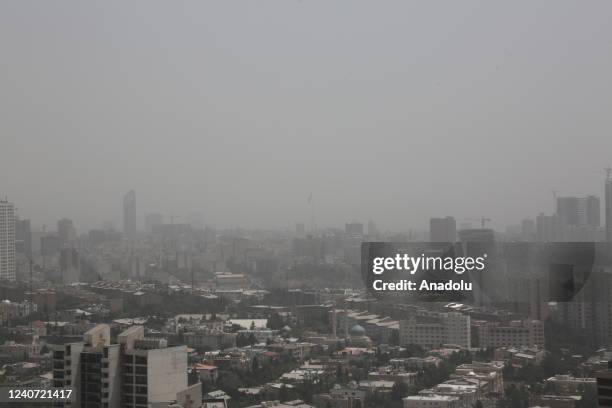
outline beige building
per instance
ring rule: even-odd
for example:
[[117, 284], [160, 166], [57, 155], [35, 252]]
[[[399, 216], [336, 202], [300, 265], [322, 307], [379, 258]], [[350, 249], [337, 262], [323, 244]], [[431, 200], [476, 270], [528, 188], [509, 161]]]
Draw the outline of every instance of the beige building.
[[414, 396], [408, 396], [403, 399], [403, 407], [406, 408], [460, 408], [460, 403], [459, 398], [451, 396], [445, 395], [418, 395]]
[[408, 319], [400, 321], [399, 327], [400, 345], [405, 346], [413, 344], [428, 348], [437, 347], [443, 344], [452, 344], [464, 348], [471, 348], [471, 338], [470, 317], [457, 312], [450, 312], [427, 316], [413, 316]]

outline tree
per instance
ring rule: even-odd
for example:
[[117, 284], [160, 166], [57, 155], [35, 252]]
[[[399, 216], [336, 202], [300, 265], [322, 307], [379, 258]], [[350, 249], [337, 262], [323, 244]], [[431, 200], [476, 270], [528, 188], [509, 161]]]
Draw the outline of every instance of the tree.
[[396, 381], [393, 386], [391, 392], [391, 399], [395, 401], [399, 401], [403, 398], [407, 396], [409, 392], [409, 386], [404, 382], [400, 380], [401, 381]]
[[279, 330], [283, 328], [284, 327], [284, 323], [281, 317], [277, 313], [273, 313], [267, 323], [267, 327], [273, 330]]

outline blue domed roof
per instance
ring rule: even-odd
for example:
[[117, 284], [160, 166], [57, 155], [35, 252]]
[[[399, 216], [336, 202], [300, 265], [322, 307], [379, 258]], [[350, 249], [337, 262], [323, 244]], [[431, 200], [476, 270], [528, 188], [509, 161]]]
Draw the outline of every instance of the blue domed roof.
[[350, 335], [353, 336], [365, 336], [366, 331], [365, 330], [361, 325], [355, 324], [350, 330]]

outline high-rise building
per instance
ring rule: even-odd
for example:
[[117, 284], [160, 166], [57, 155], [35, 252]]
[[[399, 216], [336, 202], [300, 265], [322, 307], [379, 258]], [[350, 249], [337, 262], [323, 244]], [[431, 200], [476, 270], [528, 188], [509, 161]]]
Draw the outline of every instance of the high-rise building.
[[60, 254], [60, 258], [59, 263], [62, 276], [62, 283], [66, 285], [78, 282], [80, 278], [80, 264], [79, 255], [76, 249], [72, 248], [62, 248]]
[[187, 351], [186, 346], [168, 347], [165, 339], [145, 339], [142, 326], [135, 326], [119, 335], [118, 340], [123, 346], [123, 386], [122, 407], [139, 407], [158, 402], [166, 402], [175, 400], [178, 393], [187, 389]]
[[58, 221], [57, 225], [58, 237], [60, 241], [60, 245], [63, 246], [71, 243], [76, 240], [76, 230], [73, 221], [67, 218], [63, 218]]
[[32, 252], [32, 236], [30, 220], [28, 219], [21, 220], [17, 217], [15, 217], [15, 240], [16, 252], [24, 255], [31, 258]]
[[125, 235], [128, 239], [135, 239], [137, 234], [136, 202], [136, 198], [134, 190], [130, 190], [123, 198], [123, 231]]
[[118, 335], [116, 344], [110, 343], [110, 327], [105, 324], [100, 324], [86, 332], [81, 340], [72, 336], [54, 338], [51, 347], [53, 354], [53, 386], [58, 387], [73, 387], [75, 391], [74, 399], [68, 403], [57, 404], [60, 406], [67, 406], [93, 408], [133, 407], [140, 408], [162, 403], [169, 407], [173, 402], [181, 402], [184, 393], [196, 391], [191, 397], [193, 401], [201, 400], [201, 389], [193, 389], [187, 386], [187, 346], [168, 347], [165, 339], [144, 338], [144, 326], [133, 326]]
[[581, 226], [600, 227], [600, 202], [599, 197], [593, 196], [587, 196], [585, 197], [557, 197], [557, 210], [556, 212], [562, 225], [567, 226]]
[[542, 213], [537, 216], [536, 221], [536, 237], [537, 241], [542, 242], [549, 242], [562, 241], [561, 226], [557, 215], [548, 216]]
[[416, 344], [425, 347], [436, 347], [446, 344], [451, 344], [466, 348], [471, 348], [471, 332], [470, 317], [457, 312], [451, 312], [449, 313], [443, 313], [419, 316], [411, 316], [407, 319], [400, 320], [399, 325], [399, 329], [400, 345]]
[[612, 243], [612, 172], [609, 170], [605, 183], [605, 211], [606, 233], [606, 240], [608, 243]]
[[163, 214], [158, 213], [154, 213], [152, 214], [148, 214], [145, 218], [145, 229], [147, 234], [151, 234], [154, 228], [163, 225], [164, 219], [164, 218]]
[[530, 219], [524, 219], [521, 223], [521, 239], [524, 241], [531, 241], [535, 240], [536, 234], [536, 226], [534, 220]]
[[596, 373], [597, 390], [598, 402], [598, 407], [612, 407], [612, 361], [609, 360], [607, 370], [603, 370]]
[[345, 232], [347, 235], [354, 236], [362, 236], [364, 232], [364, 228], [363, 223], [357, 222], [348, 222], [350, 223], [345, 223]]
[[6, 200], [4, 201], [0, 200], [0, 280], [16, 280], [15, 246], [15, 222], [14, 205]]
[[60, 241], [57, 235], [49, 234], [44, 235], [40, 238], [41, 246], [41, 253], [43, 256], [50, 257], [56, 256], [59, 252], [60, 248]]
[[[72, 337], [57, 337], [49, 344], [52, 351], [53, 383], [53, 387], [62, 388], [70, 388], [79, 386], [81, 377], [80, 372], [80, 354], [84, 346], [84, 342]], [[63, 407], [80, 407], [80, 393], [76, 392], [70, 401], [56, 403], [54, 406]]]
[[448, 216], [443, 218], [430, 218], [430, 242], [448, 242], [452, 243], [456, 242], [457, 238], [457, 231], [456, 220], [452, 217]]

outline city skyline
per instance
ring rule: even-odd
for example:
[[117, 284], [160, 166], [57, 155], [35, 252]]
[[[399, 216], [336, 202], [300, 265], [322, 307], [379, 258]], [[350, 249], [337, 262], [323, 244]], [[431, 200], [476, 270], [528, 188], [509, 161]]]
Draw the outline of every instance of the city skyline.
[[601, 181], [593, 173], [610, 164], [612, 124], [608, 114], [612, 101], [610, 42], [609, 2], [586, 7], [567, 1], [544, 1], [530, 7], [509, 3], [495, 7], [471, 0], [446, 6], [395, 4], [384, 7], [352, 2], [269, 2], [238, 7], [224, 2], [186, 5], [184, 9], [157, 2], [147, 10], [148, 23], [135, 29], [142, 7], [109, 2], [107, 13], [91, 13], [88, 8], [13, 1], [0, 5], [0, 45], [6, 51], [0, 82], [7, 96], [0, 110], [0, 130], [4, 136], [0, 156], [0, 188], [36, 225], [48, 224], [69, 214], [80, 226], [94, 227], [103, 219], [122, 223], [116, 199], [131, 189], [138, 191], [141, 214], [202, 212], [218, 226], [283, 227], [308, 218], [307, 196], [314, 194], [319, 225], [342, 225], [348, 219], [373, 219], [383, 228], [424, 226], [431, 214], [451, 214], [470, 218], [486, 216], [503, 226], [550, 208], [553, 189], [564, 195], [601, 195]]

